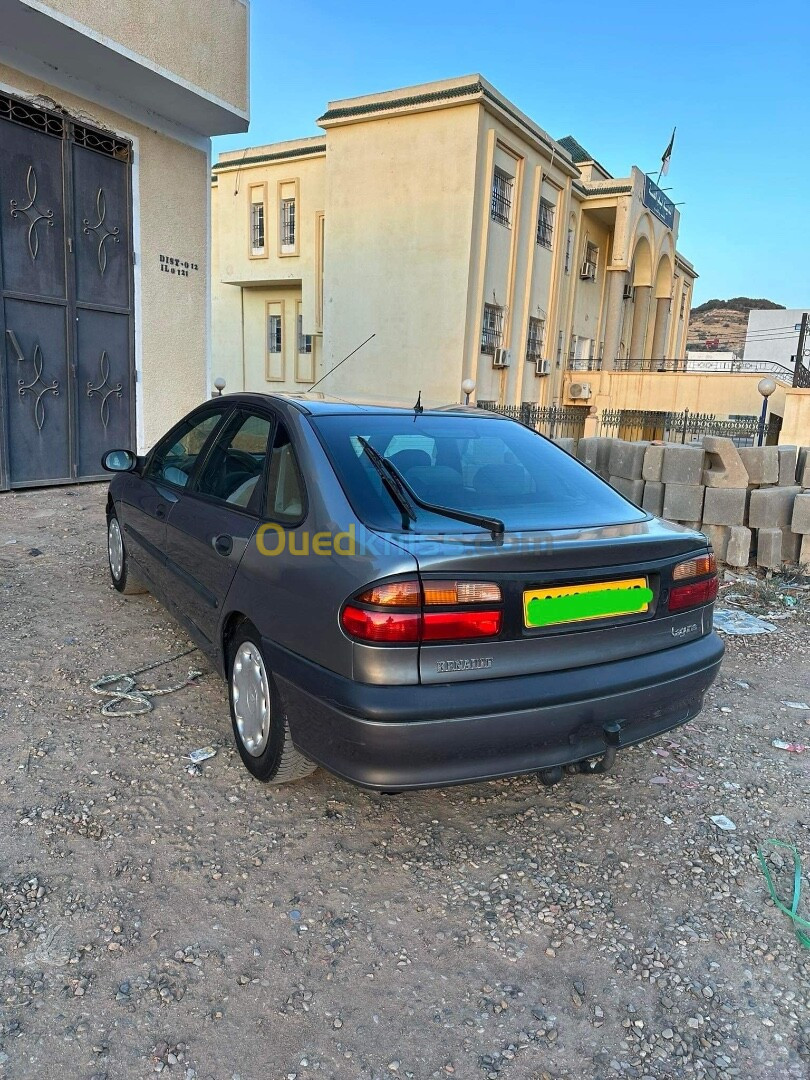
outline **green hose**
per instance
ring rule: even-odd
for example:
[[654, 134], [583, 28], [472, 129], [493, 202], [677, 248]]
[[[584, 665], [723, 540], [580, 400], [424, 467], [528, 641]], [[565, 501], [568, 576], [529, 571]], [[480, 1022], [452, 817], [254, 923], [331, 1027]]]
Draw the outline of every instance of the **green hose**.
[[798, 909], [801, 895], [802, 875], [802, 866], [799, 854], [795, 846], [775, 839], [769, 839], [764, 843], [780, 848], [784, 848], [792, 853], [794, 866], [793, 895], [790, 909], [785, 905], [778, 895], [762, 849], [760, 847], [757, 852], [761, 867], [767, 883], [771, 898], [776, 906], [791, 919], [797, 937], [801, 945], [810, 950], [810, 923], [798, 915]]

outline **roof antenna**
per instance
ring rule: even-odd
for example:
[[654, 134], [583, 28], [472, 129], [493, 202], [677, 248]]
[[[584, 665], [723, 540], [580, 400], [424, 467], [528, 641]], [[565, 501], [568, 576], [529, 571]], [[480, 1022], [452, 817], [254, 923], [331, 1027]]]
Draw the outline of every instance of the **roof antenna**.
[[371, 334], [368, 338], [359, 345], [340, 361], [331, 368], [318, 380], [310, 386], [306, 393], [310, 393], [317, 386], [326, 379], [329, 375], [361, 349], [361, 348], [376, 336], [376, 332]]
[[421, 389], [420, 389], [417, 400], [414, 406], [414, 423], [418, 416], [424, 411], [423, 407], [421, 403]]

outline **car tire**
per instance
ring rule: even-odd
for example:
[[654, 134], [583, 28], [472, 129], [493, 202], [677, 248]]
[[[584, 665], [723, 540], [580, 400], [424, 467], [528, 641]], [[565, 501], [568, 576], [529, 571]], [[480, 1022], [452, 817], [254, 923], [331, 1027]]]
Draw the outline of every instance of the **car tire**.
[[134, 595], [146, 593], [148, 590], [143, 582], [132, 569], [131, 563], [127, 554], [122, 532], [116, 515], [113, 511], [108, 518], [108, 558], [111, 580], [115, 589], [124, 595]]
[[231, 637], [228, 653], [228, 682], [230, 709], [234, 736], [239, 754], [248, 771], [257, 779], [266, 783], [282, 784], [301, 779], [311, 774], [318, 767], [295, 747], [279, 694], [262, 649], [259, 633], [249, 621], [243, 621]]

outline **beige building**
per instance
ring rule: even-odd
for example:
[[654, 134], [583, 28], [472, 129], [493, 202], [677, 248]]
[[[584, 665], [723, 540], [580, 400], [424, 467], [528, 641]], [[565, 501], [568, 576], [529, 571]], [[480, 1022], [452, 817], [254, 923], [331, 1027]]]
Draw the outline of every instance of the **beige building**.
[[0, 369], [0, 489], [97, 477], [102, 452], [115, 444], [145, 449], [170, 424], [210, 392], [210, 136], [248, 130], [248, 0], [209, 0], [202, 18], [199, 0], [0, 0], [0, 336], [4, 344]]
[[[229, 390], [305, 390], [371, 335], [375, 336], [323, 383], [324, 393], [412, 402], [421, 389], [426, 404], [458, 401], [465, 377], [476, 381], [476, 399], [514, 405], [524, 402], [587, 404], [590, 390], [581, 372], [641, 367], [684, 356], [695, 269], [676, 251], [679, 214], [664, 192], [634, 166], [625, 178], [615, 179], [571, 137], [555, 140], [477, 74], [365, 97], [332, 102], [318, 122], [323, 136], [222, 154], [213, 171], [214, 279], [214, 374], [224, 376]], [[587, 385], [579, 398], [569, 394], [572, 381]]]

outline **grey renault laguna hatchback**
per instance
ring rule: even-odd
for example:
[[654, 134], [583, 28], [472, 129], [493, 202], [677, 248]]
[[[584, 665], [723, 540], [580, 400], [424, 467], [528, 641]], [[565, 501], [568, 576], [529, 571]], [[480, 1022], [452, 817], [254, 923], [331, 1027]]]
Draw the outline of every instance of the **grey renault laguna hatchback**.
[[565, 451], [520, 423], [478, 409], [398, 409], [278, 395], [233, 394], [203, 404], [174, 427], [144, 458], [124, 449], [106, 454], [103, 465], [114, 473], [107, 504], [109, 562], [113, 584], [121, 593], [149, 590], [169, 608], [227, 679], [236, 747], [250, 772], [262, 781], [293, 781], [320, 766], [367, 788], [392, 791], [477, 781], [534, 771], [549, 784], [568, 766], [598, 770], [611, 765], [617, 749], [662, 733], [695, 717], [719, 668], [724, 647], [711, 626], [718, 575], [706, 537], [642, 512]]

